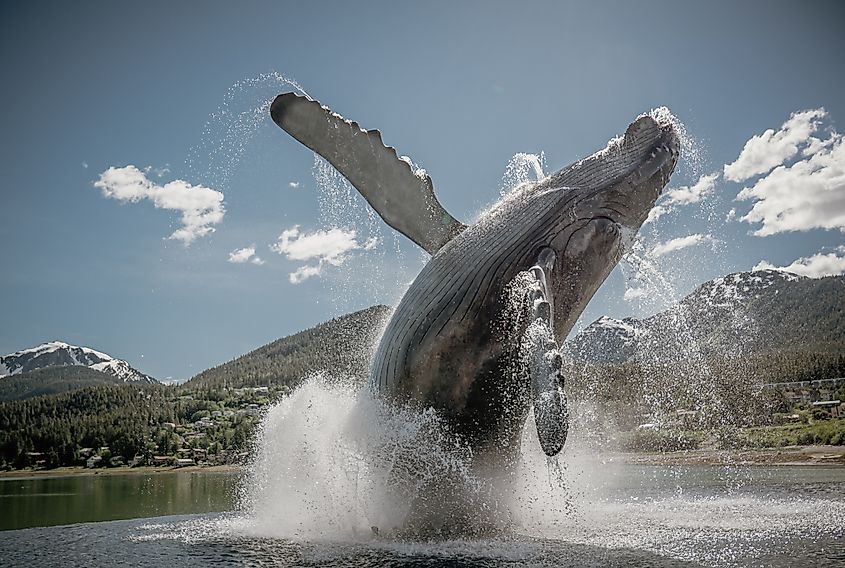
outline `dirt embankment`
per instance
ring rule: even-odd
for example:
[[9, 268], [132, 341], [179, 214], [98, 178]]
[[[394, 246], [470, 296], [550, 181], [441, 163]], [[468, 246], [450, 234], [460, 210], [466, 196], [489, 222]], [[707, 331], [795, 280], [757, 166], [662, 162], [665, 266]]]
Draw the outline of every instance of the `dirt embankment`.
[[716, 450], [706, 449], [690, 450], [662, 453], [616, 453], [613, 457], [626, 463], [652, 465], [803, 465], [845, 466], [845, 446], [787, 446], [789, 447], [751, 450]]

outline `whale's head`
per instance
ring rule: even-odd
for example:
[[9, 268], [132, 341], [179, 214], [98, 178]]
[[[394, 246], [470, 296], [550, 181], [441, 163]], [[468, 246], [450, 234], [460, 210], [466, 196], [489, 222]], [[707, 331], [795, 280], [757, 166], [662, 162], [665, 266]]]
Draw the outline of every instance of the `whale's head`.
[[675, 168], [679, 157], [680, 138], [676, 122], [667, 109], [661, 109], [634, 119], [622, 135], [610, 141], [605, 148], [555, 173], [528, 192], [527, 200], [544, 200], [548, 207], [543, 216], [537, 216], [537, 222], [544, 225], [543, 237], [531, 243], [538, 258], [544, 250], [551, 249], [555, 260], [549, 268], [551, 291], [554, 297], [554, 324], [556, 335], [561, 339], [565, 337], [595, 292], [613, 268], [644, 222]]

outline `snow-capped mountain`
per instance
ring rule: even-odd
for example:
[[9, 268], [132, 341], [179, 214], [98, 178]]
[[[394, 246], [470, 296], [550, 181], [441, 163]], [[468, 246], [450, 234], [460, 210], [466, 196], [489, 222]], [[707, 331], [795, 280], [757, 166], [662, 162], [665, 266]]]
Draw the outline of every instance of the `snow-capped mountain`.
[[760, 271], [736, 273], [714, 279], [701, 285], [694, 293], [684, 299], [684, 302], [691, 303], [713, 308], [733, 308], [746, 302], [750, 299], [759, 297], [767, 289], [776, 284], [810, 280], [806, 277], [783, 271], [769, 270], [760, 270]]
[[84, 366], [110, 375], [121, 382], [132, 382], [157, 383], [158, 381], [133, 368], [125, 361], [87, 347], [79, 347], [59, 341], [53, 341], [7, 355], [0, 358], [0, 377], [17, 375], [52, 367], [71, 366]]
[[620, 320], [605, 316], [602, 316], [582, 331], [566, 345], [575, 358], [587, 360], [599, 359], [605, 362], [622, 362], [633, 358], [636, 354], [636, 349], [642, 337], [648, 333], [648, 329], [644, 326], [642, 321], [632, 318], [627, 318]]
[[731, 274], [704, 283], [673, 307], [645, 319], [627, 318], [621, 320], [605, 317], [598, 319], [565, 344], [567, 352], [576, 360], [603, 363], [619, 363], [636, 360], [665, 362], [704, 355], [740, 356], [745, 353], [841, 342], [845, 341], [845, 277], [809, 278], [782, 271], [762, 270]]

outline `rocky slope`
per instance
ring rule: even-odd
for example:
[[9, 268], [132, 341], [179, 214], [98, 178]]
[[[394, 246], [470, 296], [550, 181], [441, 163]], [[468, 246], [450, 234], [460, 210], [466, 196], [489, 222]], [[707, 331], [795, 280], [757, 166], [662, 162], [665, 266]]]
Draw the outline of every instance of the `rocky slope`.
[[599, 318], [566, 344], [566, 350], [573, 359], [597, 363], [618, 363], [637, 360], [667, 362], [700, 355], [709, 356], [718, 354], [732, 356], [781, 350], [797, 350], [808, 349], [826, 351], [841, 349], [845, 342], [845, 276], [812, 279], [781, 271], [764, 270], [731, 274], [704, 283], [674, 307], [645, 319], [627, 318], [621, 320], [605, 317]]
[[119, 382], [125, 382], [158, 383], [155, 379], [135, 369], [125, 361], [87, 347], [74, 346], [60, 341], [53, 341], [7, 355], [0, 358], [0, 377], [15, 376], [56, 367], [80, 366], [92, 369], [110, 377]]

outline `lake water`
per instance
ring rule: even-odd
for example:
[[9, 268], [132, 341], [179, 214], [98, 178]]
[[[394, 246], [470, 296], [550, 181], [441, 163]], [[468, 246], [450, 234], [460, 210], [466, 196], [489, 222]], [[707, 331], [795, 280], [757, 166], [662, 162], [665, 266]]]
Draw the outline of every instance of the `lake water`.
[[47, 477], [0, 478], [0, 530], [146, 517], [226, 511], [233, 510], [238, 476], [234, 474], [195, 472], [168, 472], [148, 474], [94, 475]]
[[[15, 566], [209, 566], [525, 566], [845, 566], [845, 467], [683, 467], [607, 465], [601, 492], [581, 496], [579, 507], [567, 514], [554, 529], [533, 529], [531, 519], [526, 519], [523, 528], [493, 539], [423, 543], [408, 542], [366, 534], [306, 540], [272, 535], [275, 528], [234, 509], [236, 476], [197, 473], [2, 480], [3, 526], [15, 523], [105, 521], [0, 532], [0, 564]], [[150, 516], [129, 520], [107, 519]]]

